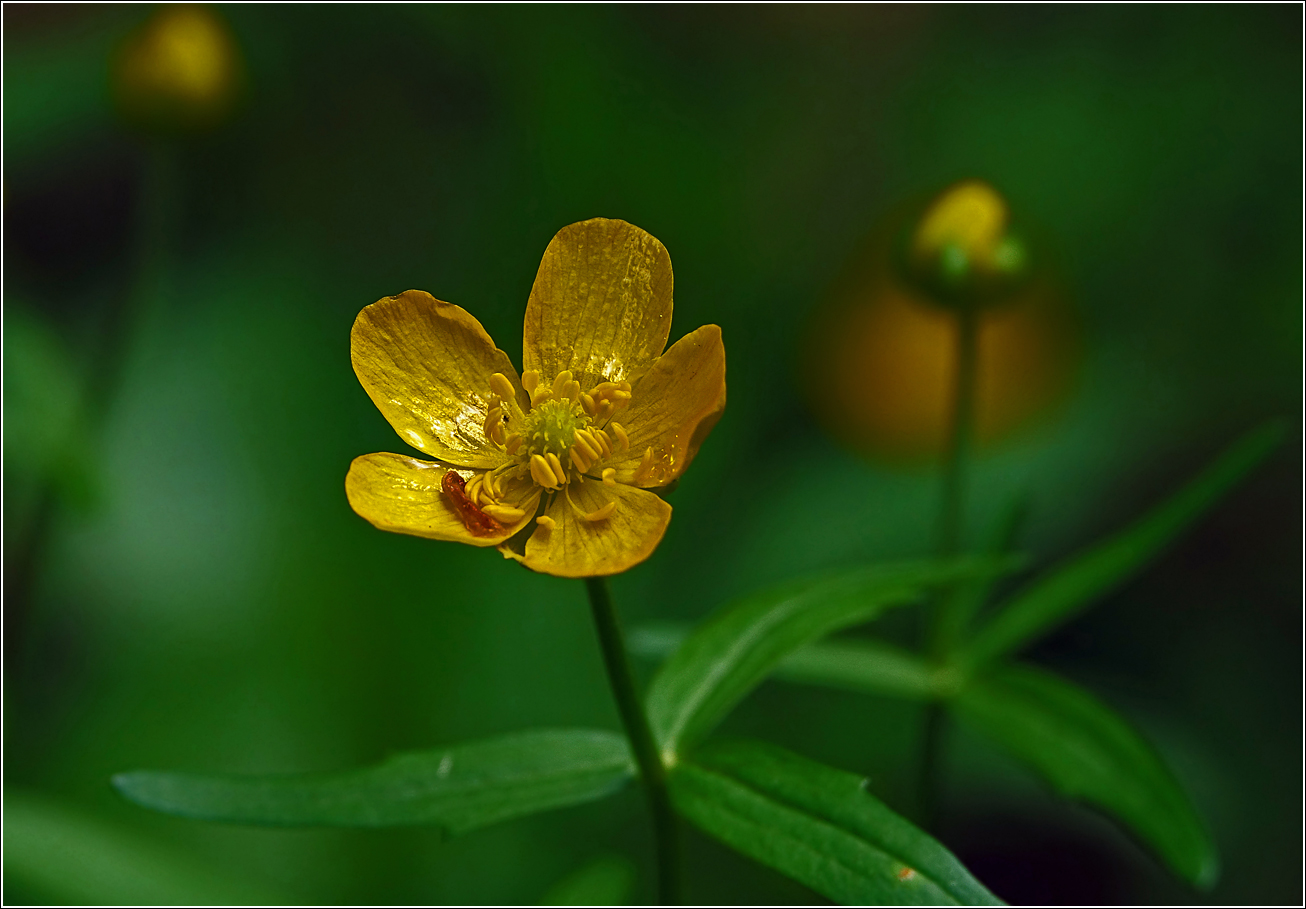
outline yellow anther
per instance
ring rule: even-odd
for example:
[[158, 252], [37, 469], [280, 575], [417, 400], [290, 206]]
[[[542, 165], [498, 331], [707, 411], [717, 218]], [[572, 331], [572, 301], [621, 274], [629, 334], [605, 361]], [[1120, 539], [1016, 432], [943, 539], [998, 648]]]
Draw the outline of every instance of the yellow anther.
[[602, 422], [608, 419], [616, 409], [611, 399], [604, 398], [598, 406], [595, 418], [596, 422]]
[[500, 420], [491, 427], [488, 437], [496, 444], [501, 446], [504, 445], [506, 432], [505, 431], [503, 422]]
[[572, 463], [578, 470], [583, 472], [588, 470], [591, 465], [586, 453], [579, 443], [570, 448], [569, 453]]
[[593, 397], [589, 394], [581, 392], [579, 401], [586, 414], [593, 417], [596, 412], [597, 406]]
[[504, 401], [511, 401], [515, 400], [515, 390], [512, 384], [504, 374], [496, 372], [489, 377], [490, 389]]
[[492, 472], [487, 472], [481, 475], [483, 481], [483, 485], [490, 498], [497, 499], [501, 496], [497, 487], [497, 482]]
[[612, 486], [617, 485], [615, 478], [616, 471], [615, 468], [609, 467], [602, 470], [602, 482], [607, 485]]
[[556, 523], [552, 518], [547, 515], [539, 515], [536, 519], [537, 524], [543, 528], [551, 530], [556, 527]]
[[538, 370], [527, 370], [521, 374], [522, 385], [528, 394], [533, 394], [540, 382], [540, 374]]
[[536, 407], [552, 398], [552, 390], [551, 386], [546, 386], [542, 385], [533, 392], [531, 400], [531, 406]]
[[609, 458], [613, 455], [613, 450], [610, 438], [603, 429], [595, 428], [589, 431], [602, 448], [601, 453], [604, 458]]
[[523, 442], [522, 436], [518, 434], [513, 434], [506, 439], [505, 448], [508, 454], [513, 454], [519, 449]]
[[555, 377], [552, 388], [553, 397], [565, 397], [564, 390], [567, 384], [571, 381], [573, 377], [570, 370], [564, 370]]
[[484, 482], [485, 474], [478, 474], [466, 483], [464, 491], [468, 499], [474, 503], [478, 502], [479, 493]]
[[614, 499], [600, 508], [583, 516], [586, 521], [591, 522], [595, 522], [603, 520], [609, 517], [615, 510], [617, 503]]
[[575, 431], [573, 440], [576, 447], [580, 448], [586, 456], [586, 460], [591, 461], [598, 460], [601, 454], [601, 447], [590, 433], [584, 429], [580, 429]]
[[576, 403], [579, 401], [580, 389], [580, 383], [574, 380], [572, 380], [564, 384], [563, 391], [563, 397], [571, 400], [572, 403]]
[[553, 452], [547, 452], [546, 455], [549, 466], [556, 479], [556, 485], [560, 487], [567, 484], [567, 474], [557, 454]]
[[527, 513], [522, 509], [505, 505], [486, 504], [481, 507], [485, 513], [506, 525], [514, 524], [522, 520]]
[[622, 451], [628, 450], [630, 446], [630, 441], [627, 432], [619, 423], [611, 422], [607, 426], [616, 436]]
[[548, 461], [541, 455], [537, 454], [531, 456], [530, 467], [532, 478], [537, 485], [549, 489], [556, 489], [560, 485], [557, 480]]
[[619, 389], [612, 391], [610, 397], [616, 401], [627, 401], [631, 399], [632, 395], [631, 391]]

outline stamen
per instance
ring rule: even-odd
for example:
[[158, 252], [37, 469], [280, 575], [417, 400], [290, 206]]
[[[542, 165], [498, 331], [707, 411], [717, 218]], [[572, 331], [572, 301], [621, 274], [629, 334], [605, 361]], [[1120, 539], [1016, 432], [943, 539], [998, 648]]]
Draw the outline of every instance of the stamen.
[[538, 525], [546, 529], [551, 530], [556, 527], [556, 522], [552, 518], [545, 514], [546, 515], [540, 515], [535, 519]]
[[611, 458], [613, 453], [611, 439], [603, 429], [595, 428], [589, 431], [599, 444], [602, 450], [601, 453], [604, 458]]
[[599, 459], [601, 452], [601, 447], [590, 433], [582, 429], [577, 429], [574, 434], [574, 444], [584, 452], [587, 460], [594, 461]]
[[532, 395], [531, 402], [531, 407], [536, 407], [552, 398], [552, 389], [550, 386], [540, 385]]
[[522, 384], [528, 395], [532, 395], [538, 386], [540, 381], [540, 374], [538, 370], [527, 370], [521, 374]]
[[588, 514], [583, 515], [584, 520], [591, 522], [595, 522], [603, 520], [607, 518], [615, 511], [617, 504], [616, 500], [611, 500], [600, 508]]
[[497, 486], [497, 482], [494, 477], [492, 470], [481, 475], [483, 479], [483, 485], [490, 498], [495, 499], [501, 498]]
[[558, 455], [553, 452], [547, 452], [546, 455], [551, 470], [557, 481], [556, 485], [560, 487], [567, 484], [567, 474], [560, 461]]
[[465, 484], [464, 492], [468, 499], [475, 503], [479, 504], [479, 494], [484, 481], [485, 474], [478, 474]]
[[605, 397], [598, 406], [597, 412], [595, 418], [596, 422], [602, 422], [608, 419], [613, 414], [616, 409], [611, 399]]
[[596, 411], [596, 404], [594, 398], [589, 394], [581, 392], [579, 400], [582, 407], [588, 416], [593, 417]]
[[504, 374], [496, 372], [490, 376], [489, 384], [492, 391], [496, 394], [504, 401], [512, 401], [516, 399], [515, 390], [510, 382]]
[[504, 525], [512, 525], [525, 518], [526, 512], [519, 508], [503, 505], [487, 504], [482, 507], [482, 511], [494, 518]]
[[602, 470], [602, 482], [607, 485], [613, 486], [617, 485], [615, 478], [616, 468], [609, 467]]
[[488, 437], [496, 444], [502, 446], [505, 441], [505, 431], [503, 422], [501, 420], [492, 426]]
[[627, 432], [619, 423], [611, 422], [607, 426], [616, 436], [619, 442], [622, 451], [628, 450], [630, 446], [630, 442]]
[[565, 398], [569, 399], [573, 404], [578, 403], [581, 391], [579, 382], [572, 380], [565, 384], [563, 391]]
[[557, 489], [559, 485], [549, 463], [543, 456], [537, 454], [531, 456], [530, 465], [531, 475], [536, 484], [547, 489]]
[[552, 388], [553, 396], [558, 398], [565, 397], [564, 390], [573, 377], [570, 370], [564, 370], [555, 377]]
[[639, 481], [643, 480], [647, 475], [653, 464], [653, 449], [648, 447], [638, 467], [635, 472], [635, 479]]
[[572, 463], [581, 472], [587, 471], [591, 465], [586, 453], [579, 442], [568, 450]]
[[505, 448], [508, 454], [514, 454], [521, 446], [523, 442], [522, 436], [518, 434], [513, 434], [506, 439]]

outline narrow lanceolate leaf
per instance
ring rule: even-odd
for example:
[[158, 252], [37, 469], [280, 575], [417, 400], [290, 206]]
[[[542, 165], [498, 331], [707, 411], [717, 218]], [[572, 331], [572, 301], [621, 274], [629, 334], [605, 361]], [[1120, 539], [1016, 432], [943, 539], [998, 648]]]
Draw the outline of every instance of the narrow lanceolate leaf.
[[1181, 876], [1200, 886], [1210, 886], [1219, 873], [1216, 851], [1192, 804], [1153, 748], [1119, 715], [1085, 691], [1056, 676], [1033, 668], [1010, 666], [976, 679], [952, 702], [961, 720], [1034, 768], [1062, 794], [1092, 803], [1117, 818], [1153, 849]]
[[[881, 640], [861, 637], [854, 639], [828, 639], [804, 646], [783, 658], [774, 669], [772, 677], [782, 680], [917, 700], [929, 700], [949, 696], [955, 692], [951, 683], [955, 674], [934, 667], [914, 653]], [[673, 654], [690, 633], [689, 626], [679, 623], [655, 623], [637, 628], [629, 635], [628, 644], [632, 652], [647, 657], [661, 658]]]
[[867, 793], [863, 778], [822, 765], [770, 745], [749, 741], [710, 744], [674, 769], [668, 781], [677, 810], [703, 830], [751, 858], [776, 869], [837, 902], [858, 905], [1001, 905], [1000, 901], [977, 881], [947, 849]]
[[1123, 582], [1167, 545], [1267, 456], [1283, 436], [1281, 423], [1265, 425], [1243, 437], [1179, 492], [1125, 530], [1061, 564], [1007, 603], [962, 651], [960, 663], [971, 668], [1018, 649], [1085, 608], [1098, 598]]
[[773, 670], [784, 657], [801, 647], [836, 630], [869, 620], [887, 608], [917, 600], [931, 588], [976, 573], [1000, 571], [1003, 566], [992, 560], [960, 559], [881, 565], [838, 573], [754, 594], [721, 610], [690, 635], [660, 670], [650, 687], [647, 703], [651, 725], [666, 755], [674, 756], [680, 749], [703, 735]]
[[455, 834], [519, 816], [596, 799], [620, 788], [634, 771], [624, 737], [602, 730], [534, 730], [430, 751], [399, 754], [374, 767], [333, 774], [244, 777], [149, 771], [116, 775], [113, 785], [129, 800], [161, 812], [200, 819], [260, 825], [376, 827], [430, 825]]
[[949, 696], [955, 692], [954, 672], [937, 669], [916, 654], [886, 642], [874, 639], [839, 640], [835, 639], [811, 644], [787, 656], [775, 670], [775, 677], [784, 680], [915, 700], [930, 700]]

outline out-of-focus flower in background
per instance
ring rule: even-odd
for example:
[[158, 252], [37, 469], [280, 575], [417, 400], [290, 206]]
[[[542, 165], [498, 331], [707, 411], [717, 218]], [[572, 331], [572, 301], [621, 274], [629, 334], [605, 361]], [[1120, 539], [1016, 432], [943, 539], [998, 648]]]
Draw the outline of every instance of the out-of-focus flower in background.
[[875, 231], [814, 318], [800, 367], [801, 378], [816, 419], [837, 439], [864, 454], [897, 462], [938, 456], [946, 444], [954, 393], [959, 305], [978, 309], [975, 438], [981, 446], [999, 440], [1065, 396], [1078, 361], [1078, 325], [1068, 299], [1048, 267], [1032, 263], [1026, 242], [1011, 229], [1008, 204], [996, 190], [981, 181], [968, 180], [949, 188], [924, 207]]
[[112, 64], [112, 84], [116, 106], [128, 121], [148, 131], [170, 133], [212, 129], [231, 112], [240, 93], [244, 72], [240, 53], [229, 27], [215, 11], [201, 5], [162, 6], [125, 40]]

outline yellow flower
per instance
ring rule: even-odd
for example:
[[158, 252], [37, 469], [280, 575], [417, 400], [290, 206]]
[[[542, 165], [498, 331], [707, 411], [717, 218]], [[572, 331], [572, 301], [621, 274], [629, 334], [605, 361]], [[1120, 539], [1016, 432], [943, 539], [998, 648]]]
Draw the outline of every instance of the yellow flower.
[[402, 438], [435, 461], [382, 452], [354, 459], [345, 483], [353, 510], [380, 529], [498, 549], [534, 570], [570, 578], [619, 573], [647, 558], [662, 540], [672, 509], [653, 491], [679, 478], [725, 407], [725, 357], [719, 326], [706, 324], [665, 350], [672, 316], [672, 268], [666, 248], [647, 232], [620, 220], [595, 219], [564, 227], [546, 249], [526, 306], [523, 371], [520, 375], [474, 317], [461, 308], [416, 290], [385, 298], [361, 310], [350, 338], [354, 369], [365, 391]]

